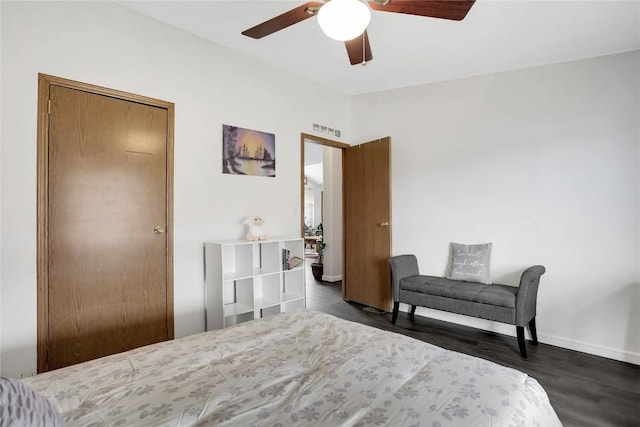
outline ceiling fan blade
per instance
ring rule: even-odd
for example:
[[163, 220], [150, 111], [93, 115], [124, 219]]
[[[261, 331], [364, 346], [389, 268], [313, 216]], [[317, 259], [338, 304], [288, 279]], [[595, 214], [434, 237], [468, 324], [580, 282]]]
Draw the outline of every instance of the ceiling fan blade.
[[354, 39], [345, 42], [345, 44], [350, 61], [351, 65], [361, 64], [369, 61], [373, 59], [369, 41], [368, 35], [366, 30], [359, 36]]
[[264, 37], [292, 25], [314, 16], [319, 8], [324, 4], [322, 1], [312, 1], [304, 4], [264, 22], [242, 32], [243, 35], [257, 39]]
[[476, 0], [389, 0], [386, 2], [383, 0], [372, 0], [368, 2], [372, 9], [379, 11], [383, 11], [430, 17], [446, 19], [459, 21], [464, 19], [470, 9]]

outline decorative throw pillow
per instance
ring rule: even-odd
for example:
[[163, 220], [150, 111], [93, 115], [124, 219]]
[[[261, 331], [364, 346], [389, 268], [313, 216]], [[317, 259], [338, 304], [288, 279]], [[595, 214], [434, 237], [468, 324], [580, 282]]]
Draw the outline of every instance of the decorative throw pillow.
[[451, 267], [449, 279], [477, 282], [485, 284], [491, 284], [490, 273], [490, 258], [492, 243], [472, 245], [467, 245], [456, 243], [452, 243], [452, 250]]
[[36, 392], [20, 381], [4, 377], [0, 377], [0, 427], [20, 427], [24, 426], [37, 427], [64, 427], [64, 422], [61, 416], [47, 399]]

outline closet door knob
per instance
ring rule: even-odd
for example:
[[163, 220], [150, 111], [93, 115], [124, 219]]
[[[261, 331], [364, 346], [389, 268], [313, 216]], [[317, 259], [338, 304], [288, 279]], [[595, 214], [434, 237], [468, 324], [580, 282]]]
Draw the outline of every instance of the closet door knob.
[[165, 229], [159, 225], [154, 228], [154, 233], [157, 234], [163, 234], [165, 231]]

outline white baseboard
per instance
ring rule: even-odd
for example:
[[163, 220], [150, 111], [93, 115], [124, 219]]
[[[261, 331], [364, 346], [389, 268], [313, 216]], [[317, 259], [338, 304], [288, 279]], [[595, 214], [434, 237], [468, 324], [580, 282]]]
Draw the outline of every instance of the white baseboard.
[[342, 280], [342, 275], [332, 276], [323, 275], [322, 278], [323, 281], [332, 282], [336, 282]]
[[539, 342], [577, 351], [633, 364], [640, 365], [640, 353], [636, 353], [628, 351], [620, 350], [598, 345], [545, 334], [538, 333]]
[[[537, 333], [539, 342], [567, 349], [581, 352], [603, 357], [624, 362], [640, 365], [640, 353], [637, 353], [598, 345], [542, 333], [538, 329]], [[416, 311], [417, 315], [472, 327], [511, 336], [515, 336], [515, 328], [511, 325], [504, 324], [497, 322], [435, 310], [418, 307]], [[406, 304], [400, 303], [400, 311], [408, 312], [410, 307]], [[528, 331], [528, 327], [525, 337], [529, 338]]]

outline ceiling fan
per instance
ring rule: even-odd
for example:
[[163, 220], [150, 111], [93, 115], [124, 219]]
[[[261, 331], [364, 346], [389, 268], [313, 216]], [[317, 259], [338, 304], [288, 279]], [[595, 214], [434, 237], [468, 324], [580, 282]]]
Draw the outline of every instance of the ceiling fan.
[[[317, 15], [321, 27], [328, 36], [345, 42], [346, 48], [351, 64], [364, 64], [373, 58], [366, 29], [370, 16], [370, 8], [377, 11], [391, 12], [460, 21], [467, 15], [476, 0], [374, 0], [368, 1], [368, 6], [360, 0], [326, 0], [322, 1], [310, 1], [242, 32], [243, 35], [256, 39], [261, 38]], [[344, 6], [353, 8], [345, 11], [339, 8]], [[346, 34], [336, 34], [341, 32], [346, 29]], [[346, 28], [353, 25], [353, 28]]]

